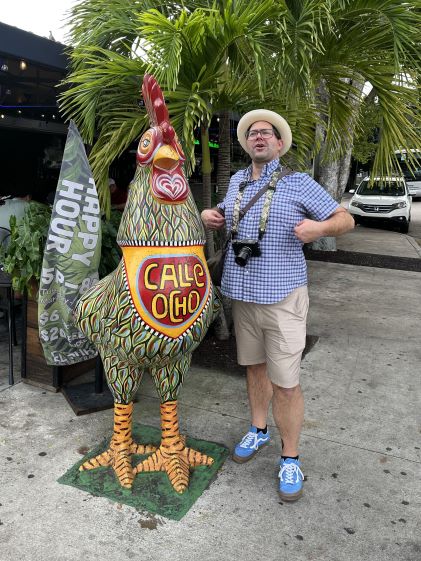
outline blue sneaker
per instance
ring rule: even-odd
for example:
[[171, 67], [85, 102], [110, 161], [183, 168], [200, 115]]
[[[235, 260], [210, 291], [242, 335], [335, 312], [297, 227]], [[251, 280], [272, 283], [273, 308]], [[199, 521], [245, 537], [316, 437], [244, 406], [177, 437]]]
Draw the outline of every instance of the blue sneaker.
[[304, 476], [300, 468], [300, 462], [291, 458], [281, 459], [280, 463], [279, 480], [279, 494], [281, 498], [286, 501], [295, 501], [301, 497], [303, 490], [302, 491]]
[[242, 439], [240, 443], [236, 445], [233, 455], [233, 460], [238, 463], [243, 463], [249, 460], [265, 445], [269, 443], [270, 439], [269, 429], [268, 428], [266, 434], [260, 431], [258, 432], [256, 426], [251, 426], [249, 431]]

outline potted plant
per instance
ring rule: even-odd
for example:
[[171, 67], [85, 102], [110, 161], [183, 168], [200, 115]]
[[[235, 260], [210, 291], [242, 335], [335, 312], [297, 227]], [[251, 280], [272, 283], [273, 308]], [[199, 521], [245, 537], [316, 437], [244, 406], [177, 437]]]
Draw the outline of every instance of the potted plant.
[[[11, 232], [9, 246], [0, 248], [0, 260], [5, 271], [10, 274], [14, 290], [18, 293], [27, 295], [24, 316], [26, 320], [26, 330], [23, 334], [22, 371], [22, 380], [56, 392], [60, 386], [60, 381], [63, 383], [93, 368], [94, 360], [67, 366], [57, 367], [47, 365], [39, 339], [37, 295], [43, 260], [43, 255], [51, 217], [51, 207], [35, 202], [30, 202], [23, 217], [18, 220], [12, 216], [10, 220], [10, 228]], [[121, 250], [115, 241], [122, 212], [112, 211], [109, 221], [103, 218], [102, 223], [102, 248], [99, 274], [101, 278], [115, 269], [121, 257]]]

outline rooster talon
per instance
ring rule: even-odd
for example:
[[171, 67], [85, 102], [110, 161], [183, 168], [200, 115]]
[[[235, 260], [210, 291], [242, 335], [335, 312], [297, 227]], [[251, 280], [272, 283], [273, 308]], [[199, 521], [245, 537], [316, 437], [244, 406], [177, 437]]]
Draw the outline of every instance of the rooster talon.
[[95, 469], [99, 467], [106, 466], [110, 465], [111, 459], [111, 455], [109, 450], [108, 450], [95, 457], [91, 458], [86, 461], [79, 467], [79, 471], [85, 471]]
[[190, 469], [199, 466], [204, 465], [208, 466], [212, 464], [214, 460], [210, 457], [195, 450], [184, 446], [180, 439], [179, 449], [172, 449], [161, 445], [157, 451], [134, 467], [134, 474], [149, 472], [165, 471], [175, 491], [180, 494], [184, 492], [187, 488], [189, 483]]
[[119, 480], [121, 486], [127, 488], [131, 488], [134, 480], [134, 474], [130, 457], [125, 451], [118, 451], [110, 449], [97, 456], [86, 461], [79, 467], [79, 471], [87, 471], [102, 467], [112, 467], [118, 480]]
[[134, 442], [131, 433], [131, 420], [133, 403], [128, 404], [115, 404], [114, 408], [115, 420], [115, 424], [114, 433], [108, 449], [95, 457], [89, 459], [82, 464], [79, 469], [81, 471], [92, 470], [101, 467], [112, 467], [119, 482], [122, 487], [130, 489], [132, 486], [135, 474], [132, 467], [131, 458], [132, 454], [146, 454], [156, 451], [156, 446], [138, 444]]
[[136, 444], [134, 442], [131, 448], [131, 453], [133, 454], [142, 455], [151, 453], [156, 451], [157, 450], [157, 446], [147, 444], [149, 445]]

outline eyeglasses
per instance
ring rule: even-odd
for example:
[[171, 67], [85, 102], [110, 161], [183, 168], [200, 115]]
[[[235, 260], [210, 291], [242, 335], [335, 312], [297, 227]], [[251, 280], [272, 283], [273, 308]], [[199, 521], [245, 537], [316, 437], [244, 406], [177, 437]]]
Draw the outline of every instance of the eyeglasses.
[[272, 129], [253, 129], [255, 130], [251, 130], [246, 133], [246, 138], [249, 139], [255, 139], [260, 134], [262, 138], [266, 139], [271, 138], [274, 134], [274, 130]]

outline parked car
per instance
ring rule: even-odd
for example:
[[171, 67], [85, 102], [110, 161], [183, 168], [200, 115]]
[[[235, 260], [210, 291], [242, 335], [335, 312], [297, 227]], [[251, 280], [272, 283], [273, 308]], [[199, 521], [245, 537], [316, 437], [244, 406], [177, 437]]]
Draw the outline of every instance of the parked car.
[[414, 198], [421, 198], [421, 168], [413, 170], [411, 173], [408, 169], [405, 173], [405, 180], [406, 180], [410, 195]]
[[407, 183], [410, 195], [414, 198], [421, 197], [421, 147], [416, 149], [410, 149], [411, 157], [405, 149], [395, 151], [395, 155], [399, 163], [401, 171], [404, 176]]
[[412, 199], [406, 182], [404, 177], [397, 177], [374, 178], [371, 185], [369, 177], [364, 178], [358, 186], [356, 190], [349, 190], [353, 195], [349, 205], [349, 212], [353, 215], [354, 219], [357, 224], [362, 224], [367, 221], [384, 221], [397, 224], [402, 233], [407, 233], [410, 224]]

